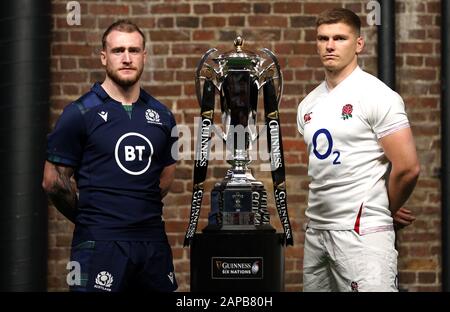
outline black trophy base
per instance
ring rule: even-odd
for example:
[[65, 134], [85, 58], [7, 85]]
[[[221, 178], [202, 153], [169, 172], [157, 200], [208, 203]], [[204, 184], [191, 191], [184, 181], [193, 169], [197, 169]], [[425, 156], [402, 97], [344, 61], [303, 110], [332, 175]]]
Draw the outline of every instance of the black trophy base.
[[191, 292], [234, 292], [238, 291], [253, 292], [279, 292], [284, 291], [284, 257], [283, 234], [277, 233], [273, 230], [261, 231], [228, 231], [224, 230], [218, 231], [207, 231], [201, 234], [195, 234], [191, 246]]

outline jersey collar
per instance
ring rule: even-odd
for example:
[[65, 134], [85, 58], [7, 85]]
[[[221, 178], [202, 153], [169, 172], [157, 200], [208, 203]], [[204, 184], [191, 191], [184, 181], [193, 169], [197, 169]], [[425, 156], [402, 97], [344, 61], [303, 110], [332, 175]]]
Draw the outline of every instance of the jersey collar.
[[103, 88], [102, 88], [100, 83], [99, 82], [95, 82], [91, 89], [91, 91], [92, 91], [104, 101], [109, 98], [109, 96]]
[[[95, 82], [91, 89], [92, 93], [93, 92], [103, 100], [101, 101], [107, 101], [105, 100], [110, 99], [114, 101], [115, 102], [119, 103], [110, 97], [107, 93], [102, 87], [100, 83], [101, 82]], [[149, 97], [145, 91], [141, 88], [140, 89], [140, 94], [137, 102], [136, 103], [140, 100], [145, 103], [148, 101]]]
[[324, 80], [324, 86], [327, 93], [335, 92], [335, 90], [342, 88], [342, 86], [347, 84], [351, 82], [354, 78], [355, 77], [357, 77], [362, 70], [359, 66], [358, 64], [355, 68], [348, 76], [332, 89], [330, 90], [328, 87], [326, 80]]

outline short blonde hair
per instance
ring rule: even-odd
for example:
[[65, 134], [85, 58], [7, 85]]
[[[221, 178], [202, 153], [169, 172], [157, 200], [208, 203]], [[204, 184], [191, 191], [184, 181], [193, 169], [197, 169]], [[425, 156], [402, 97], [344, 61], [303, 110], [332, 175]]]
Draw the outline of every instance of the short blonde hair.
[[131, 20], [122, 19], [115, 22], [108, 27], [104, 33], [102, 37], [102, 47], [104, 51], [106, 47], [106, 39], [110, 32], [114, 30], [130, 33], [135, 32], [137, 32], [142, 36], [143, 40], [143, 46], [145, 49], [145, 37], [143, 33], [136, 24], [130, 21]]

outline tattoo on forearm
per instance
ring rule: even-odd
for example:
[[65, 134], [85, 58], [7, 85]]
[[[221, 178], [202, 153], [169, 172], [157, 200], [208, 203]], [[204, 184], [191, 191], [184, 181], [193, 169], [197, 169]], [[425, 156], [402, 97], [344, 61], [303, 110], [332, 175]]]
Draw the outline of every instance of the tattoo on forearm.
[[48, 194], [57, 209], [66, 217], [73, 222], [74, 222], [76, 206], [77, 204], [77, 195], [74, 188], [71, 186], [70, 178], [66, 175], [58, 168], [56, 168], [58, 179], [53, 183], [52, 191]]

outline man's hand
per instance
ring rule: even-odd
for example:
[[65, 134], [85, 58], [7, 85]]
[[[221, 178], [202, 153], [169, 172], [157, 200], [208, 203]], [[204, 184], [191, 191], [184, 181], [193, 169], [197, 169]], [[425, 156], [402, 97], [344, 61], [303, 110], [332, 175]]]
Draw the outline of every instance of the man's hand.
[[411, 211], [403, 207], [401, 207], [401, 208], [397, 210], [393, 217], [394, 221], [394, 227], [397, 231], [413, 223], [416, 219], [416, 218]]

